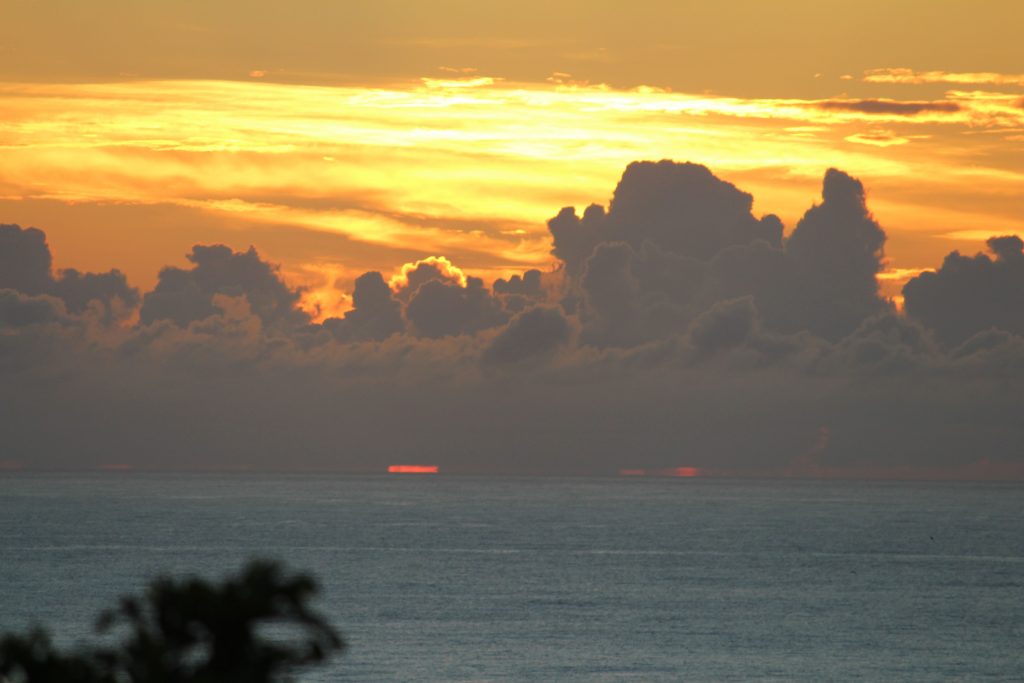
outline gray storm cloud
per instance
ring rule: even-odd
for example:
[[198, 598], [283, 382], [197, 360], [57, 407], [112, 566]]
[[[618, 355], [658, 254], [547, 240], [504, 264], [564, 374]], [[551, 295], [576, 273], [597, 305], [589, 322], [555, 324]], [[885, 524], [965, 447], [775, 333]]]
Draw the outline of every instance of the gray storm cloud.
[[1019, 476], [1024, 470], [1018, 399], [1024, 386], [1024, 252], [1018, 237], [990, 239], [991, 256], [950, 254], [941, 267], [906, 284], [906, 317], [880, 296], [877, 285], [886, 236], [868, 209], [863, 184], [835, 168], [825, 173], [821, 197], [787, 235], [777, 217], [752, 215], [753, 198], [698, 164], [634, 162], [626, 170], [607, 207], [563, 208], [549, 223], [557, 269], [546, 274], [534, 269], [492, 284], [456, 276], [424, 260], [392, 286], [376, 271], [356, 279], [352, 311], [315, 325], [297, 306], [299, 296], [253, 248], [241, 253], [219, 245], [193, 247], [190, 268], [164, 268], [154, 289], [140, 297], [117, 270], [98, 275], [70, 270], [55, 273], [42, 231], [0, 225], [0, 391], [4, 404], [0, 461], [8, 466], [89, 468], [111, 463], [167, 469], [327, 469], [378, 472], [391, 462], [422, 461], [456, 472], [607, 473], [623, 469], [693, 466], [713, 472], [796, 474], [848, 473], [971, 472], [973, 476]]

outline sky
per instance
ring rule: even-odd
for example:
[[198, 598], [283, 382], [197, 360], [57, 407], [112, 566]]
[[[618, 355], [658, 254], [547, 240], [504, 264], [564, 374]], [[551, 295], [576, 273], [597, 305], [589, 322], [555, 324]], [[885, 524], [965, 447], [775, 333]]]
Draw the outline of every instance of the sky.
[[[3, 362], [14, 437], [0, 460], [11, 467], [327, 468], [373, 471], [416, 455], [454, 471], [788, 473], [819, 476], [1018, 476], [1020, 436], [1005, 401], [1021, 388], [1022, 262], [1015, 236], [1024, 235], [1024, 68], [1016, 33], [1024, 17], [1020, 2], [909, 2], [595, 2], [167, 2], [10, 0], [0, 7], [0, 223]], [[56, 410], [63, 426], [37, 443]]]

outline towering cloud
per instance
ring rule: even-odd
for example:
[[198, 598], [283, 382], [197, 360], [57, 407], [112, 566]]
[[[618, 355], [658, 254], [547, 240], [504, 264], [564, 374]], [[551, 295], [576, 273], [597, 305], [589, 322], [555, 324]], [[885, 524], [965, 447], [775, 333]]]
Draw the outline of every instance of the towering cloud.
[[570, 277], [579, 274], [597, 243], [622, 241], [637, 250], [647, 241], [666, 252], [703, 261], [708, 260], [728, 246], [763, 240], [776, 247], [780, 246], [783, 229], [781, 222], [772, 214], [757, 220], [751, 213], [752, 196], [717, 178], [705, 166], [664, 160], [659, 162], [635, 162], [629, 165], [614, 192], [608, 212], [598, 205], [590, 205], [579, 219], [572, 208], [564, 208], [548, 225], [553, 237], [553, 254], [563, 261]]
[[822, 193], [823, 203], [808, 210], [786, 242], [786, 253], [792, 260], [797, 287], [790, 293], [796, 298], [794, 316], [808, 329], [830, 339], [836, 339], [850, 332], [866, 317], [884, 310], [885, 306], [879, 296], [876, 275], [880, 270], [885, 234], [866, 208], [863, 184], [840, 171], [830, 168], [825, 175]]
[[752, 296], [766, 326], [783, 332], [809, 331], [834, 341], [851, 332], [865, 317], [886, 310], [887, 304], [879, 295], [875, 277], [880, 269], [885, 234], [867, 210], [862, 183], [833, 168], [825, 174], [821, 204], [810, 209], [785, 241], [781, 222], [773, 214], [757, 219], [751, 213], [752, 197], [715, 177], [703, 166], [663, 161], [631, 164], [616, 190], [608, 214], [599, 206], [590, 206], [580, 221], [572, 209], [565, 209], [549, 223], [555, 245], [554, 253], [563, 258], [570, 281], [578, 280], [584, 303], [585, 339], [598, 344], [629, 345], [681, 331], [693, 317], [721, 300]]

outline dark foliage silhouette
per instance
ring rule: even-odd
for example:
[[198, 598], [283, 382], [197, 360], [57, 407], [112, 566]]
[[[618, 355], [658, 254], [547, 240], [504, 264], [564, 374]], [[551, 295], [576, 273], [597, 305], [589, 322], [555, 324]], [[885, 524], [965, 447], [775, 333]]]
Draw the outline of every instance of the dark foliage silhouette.
[[178, 580], [163, 577], [152, 582], [143, 597], [125, 596], [117, 609], [102, 614], [97, 625], [101, 632], [125, 632], [118, 644], [65, 654], [56, 650], [45, 632], [37, 629], [25, 635], [7, 634], [0, 641], [0, 681], [15, 683], [243, 683], [268, 683], [285, 680], [297, 668], [318, 663], [344, 648], [344, 642], [323, 618], [309, 609], [307, 602], [317, 589], [309, 575], [287, 575], [277, 563], [261, 561], [250, 563], [240, 574], [217, 585], [197, 578]]

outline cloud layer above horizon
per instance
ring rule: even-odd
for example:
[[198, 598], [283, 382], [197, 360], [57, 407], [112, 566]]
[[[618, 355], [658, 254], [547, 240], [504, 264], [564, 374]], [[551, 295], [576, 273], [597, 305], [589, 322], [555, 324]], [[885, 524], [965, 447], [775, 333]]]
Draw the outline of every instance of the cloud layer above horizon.
[[556, 271], [529, 269], [489, 284], [441, 256], [407, 263], [393, 278], [372, 270], [356, 277], [349, 312], [318, 322], [299, 306], [302, 295], [254, 248], [241, 252], [222, 245], [194, 245], [185, 267], [168, 266], [147, 293], [132, 288], [120, 272], [55, 271], [43, 231], [0, 225], [0, 394], [8, 408], [0, 417], [0, 464], [7, 468], [304, 469], [381, 472], [396, 461], [439, 465], [442, 472], [587, 473], [695, 468], [704, 473], [810, 476], [917, 476], [997, 478], [1024, 476], [1019, 399], [1024, 382], [1024, 245], [1014, 235], [990, 239], [990, 255], [950, 254], [938, 270], [916, 276], [905, 286], [906, 315], [879, 294], [877, 275], [884, 267], [885, 232], [868, 209], [862, 182], [834, 168], [822, 180], [821, 197], [787, 234], [777, 216], [753, 214], [754, 198], [696, 163], [634, 162], [626, 168], [608, 205], [553, 211], [548, 227]]
[[[350, 285], [360, 272], [443, 253], [469, 273], [488, 280], [551, 264], [543, 222], [554, 204], [586, 204], [609, 189], [625, 165], [636, 158], [696, 158], [756, 194], [759, 212], [770, 211], [795, 225], [826, 168], [834, 165], [870, 182], [873, 208], [889, 226], [888, 275], [933, 266], [950, 248], [979, 249], [988, 237], [1017, 233], [1024, 208], [1020, 198], [1024, 89], [1011, 78], [972, 83], [966, 74], [923, 74], [898, 70], [872, 71], [850, 82], [833, 78], [829, 97], [760, 97], [677, 91], [643, 85], [623, 90], [554, 73], [547, 82], [513, 82], [477, 73], [439, 73], [437, 77], [374, 85], [303, 85], [272, 81], [272, 75], [234, 81], [161, 80], [91, 83], [0, 83], [0, 147], [0, 209], [11, 223], [46, 225], [57, 263], [100, 270], [118, 267], [135, 286], [151, 287], [172, 243], [177, 254], [216, 231], [216, 240], [240, 249], [253, 242], [279, 264], [288, 284], [308, 286], [302, 306], [320, 319], [347, 309], [348, 301], [328, 298], [330, 283], [341, 275]], [[103, 230], [125, 255], [114, 261], [107, 247], [82, 235]], [[86, 231], [73, 216], [87, 209], [95, 213]], [[939, 93], [929, 82], [957, 79]], [[188, 227], [204, 223], [206, 233]]]

